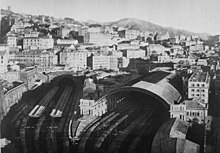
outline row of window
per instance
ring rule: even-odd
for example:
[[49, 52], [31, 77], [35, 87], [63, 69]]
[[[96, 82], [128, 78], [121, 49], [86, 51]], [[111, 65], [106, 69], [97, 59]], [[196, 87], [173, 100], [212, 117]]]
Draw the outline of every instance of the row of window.
[[191, 89], [192, 92], [196, 92], [194, 91], [201, 92], [205, 92], [205, 90], [203, 89], [199, 90], [201, 89], [198, 89], [194, 90], [196, 89]]
[[[200, 87], [200, 84], [198, 82], [197, 84], [191, 83], [191, 86], [194, 87]], [[201, 87], [205, 87], [205, 84], [201, 84]]]
[[203, 116], [203, 112], [186, 112], [186, 115], [189, 116]]
[[202, 95], [198, 94], [191, 94], [192, 97], [196, 96], [199, 97], [200, 96], [205, 97], [205, 94], [200, 94]]

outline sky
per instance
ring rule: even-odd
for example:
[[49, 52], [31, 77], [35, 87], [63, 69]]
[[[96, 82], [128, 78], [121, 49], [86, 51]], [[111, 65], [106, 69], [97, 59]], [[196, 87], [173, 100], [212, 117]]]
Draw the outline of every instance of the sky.
[[86, 21], [91, 20], [100, 22], [104, 22], [115, 21], [124, 18], [135, 18], [145, 20], [162, 26], [188, 30], [194, 32], [203, 32], [208, 33], [213, 35], [220, 34], [220, 10], [219, 8], [220, 4], [220, 0], [0, 0], [0, 4], [1, 8], [5, 9], [9, 6], [11, 6], [12, 11], [19, 13], [24, 13], [36, 15], [46, 15], [53, 16], [59, 18], [70, 17], [82, 21]]

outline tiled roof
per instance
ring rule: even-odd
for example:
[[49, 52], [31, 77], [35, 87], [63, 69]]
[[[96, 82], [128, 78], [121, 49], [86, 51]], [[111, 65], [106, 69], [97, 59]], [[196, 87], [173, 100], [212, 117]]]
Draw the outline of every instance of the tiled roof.
[[192, 109], [190, 110], [196, 110], [194, 109], [201, 110], [202, 109], [203, 111], [204, 108], [198, 101], [197, 99], [192, 99], [194, 100], [185, 100], [184, 102], [186, 105], [186, 109], [188, 110]]

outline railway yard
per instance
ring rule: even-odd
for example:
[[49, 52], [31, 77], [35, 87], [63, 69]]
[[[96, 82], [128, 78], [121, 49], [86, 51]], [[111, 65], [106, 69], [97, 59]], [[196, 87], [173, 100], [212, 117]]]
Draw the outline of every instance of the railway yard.
[[125, 93], [113, 110], [108, 111], [107, 113], [101, 116], [83, 116], [79, 114], [79, 101], [82, 96], [83, 83], [83, 79], [79, 77], [80, 78], [74, 78], [75, 82], [68, 78], [61, 79], [55, 86], [54, 83], [47, 83], [43, 84], [38, 88], [23, 95], [21, 102], [13, 106], [11, 110], [2, 122], [2, 135], [12, 142], [2, 150], [2, 152], [25, 153], [69, 153], [73, 152], [84, 153], [121, 153], [150, 152], [153, 138], [157, 130], [160, 126], [168, 117], [168, 111], [159, 101], [154, 98], [142, 93], [136, 92]]

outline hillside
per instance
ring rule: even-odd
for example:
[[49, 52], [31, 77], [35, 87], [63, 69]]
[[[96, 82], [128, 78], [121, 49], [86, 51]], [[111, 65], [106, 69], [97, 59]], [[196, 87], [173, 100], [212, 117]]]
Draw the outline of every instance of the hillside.
[[166, 33], [168, 30], [171, 35], [171, 36], [178, 35], [187, 35], [185, 36], [193, 35], [197, 35], [202, 39], [207, 40], [210, 35], [205, 33], [196, 33], [185, 30], [176, 29], [171, 27], [163, 27], [147, 21], [131, 18], [126, 18], [113, 22], [101, 23], [102, 25], [111, 26], [119, 26], [133, 30], [137, 30], [153, 32]]

